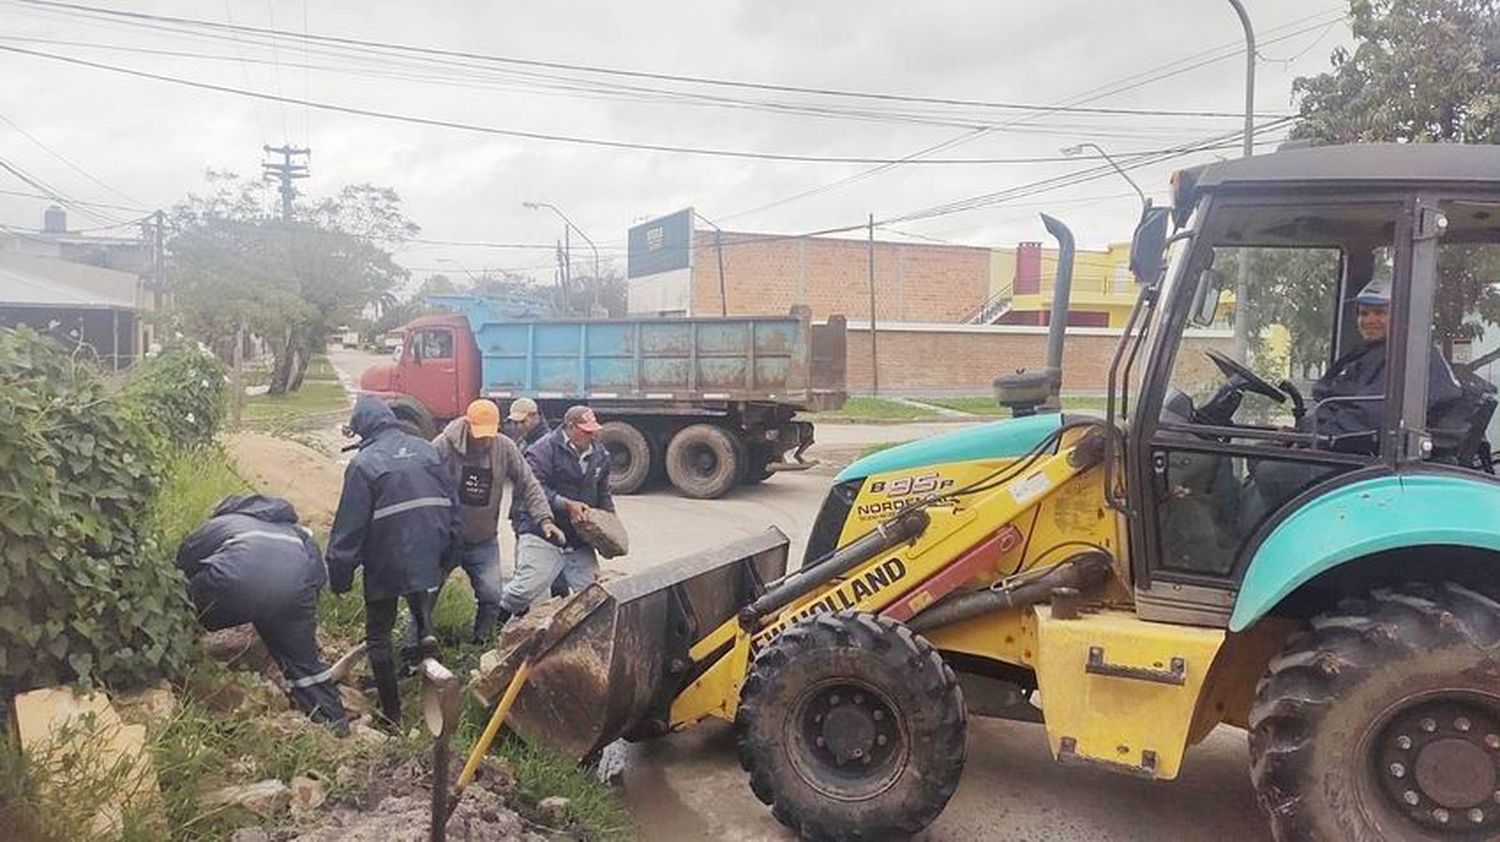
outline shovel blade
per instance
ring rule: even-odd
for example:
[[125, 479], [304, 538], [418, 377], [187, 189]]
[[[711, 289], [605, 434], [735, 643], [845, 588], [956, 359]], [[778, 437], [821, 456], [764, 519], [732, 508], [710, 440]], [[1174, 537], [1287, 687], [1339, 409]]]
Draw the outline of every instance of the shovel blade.
[[644, 572], [591, 585], [562, 604], [550, 618], [524, 618], [505, 627], [494, 668], [488, 669], [475, 690], [490, 703], [528, 651], [533, 652], [533, 669], [510, 715], [510, 723], [526, 741], [543, 744], [575, 760], [587, 759], [615, 740], [665, 732], [667, 709], [689, 676], [688, 648], [764, 592], [766, 584], [785, 575], [790, 539], [774, 527], [758, 535], [658, 565]]

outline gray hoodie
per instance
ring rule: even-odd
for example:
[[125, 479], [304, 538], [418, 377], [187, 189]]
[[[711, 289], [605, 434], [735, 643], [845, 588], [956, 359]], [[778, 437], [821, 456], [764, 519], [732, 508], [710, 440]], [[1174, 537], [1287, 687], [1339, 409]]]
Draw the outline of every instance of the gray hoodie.
[[514, 442], [504, 435], [494, 437], [487, 454], [472, 454], [468, 447], [468, 425], [465, 419], [459, 418], [449, 423], [432, 442], [456, 481], [462, 511], [463, 543], [467, 546], [482, 544], [496, 537], [504, 482], [508, 480], [519, 503], [538, 521], [553, 519], [544, 491]]

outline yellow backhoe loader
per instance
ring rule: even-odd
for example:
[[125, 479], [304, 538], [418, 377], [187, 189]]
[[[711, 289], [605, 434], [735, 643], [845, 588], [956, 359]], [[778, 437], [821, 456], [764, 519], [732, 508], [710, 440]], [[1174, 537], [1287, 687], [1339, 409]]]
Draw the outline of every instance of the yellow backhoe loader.
[[[1177, 777], [1186, 750], [1222, 723], [1249, 729], [1253, 780], [1276, 838], [1286, 840], [1486, 840], [1500, 837], [1500, 503], [1486, 432], [1497, 402], [1479, 360], [1439, 352], [1462, 285], [1500, 283], [1500, 147], [1362, 145], [1287, 150], [1178, 172], [1172, 207], [1144, 210], [1130, 254], [1139, 296], [1110, 365], [1104, 415], [1058, 411], [1072, 238], [1057, 220], [1047, 220], [1061, 248], [1045, 371], [1001, 377], [996, 388], [1017, 417], [879, 451], [844, 469], [830, 489], [797, 569], [788, 571], [788, 539], [776, 530], [581, 591], [545, 622], [506, 629], [502, 677], [528, 665], [510, 720], [524, 736], [583, 759], [617, 738], [648, 739], [713, 717], [734, 723], [750, 787], [789, 828], [810, 839], [883, 839], [920, 830], [940, 814], [961, 777], [970, 714], [1041, 722], [1055, 759], [1163, 781]], [[1351, 357], [1374, 349], [1384, 356], [1359, 390], [1336, 389]], [[1384, 336], [1356, 297], [1373, 286], [1387, 295]]]

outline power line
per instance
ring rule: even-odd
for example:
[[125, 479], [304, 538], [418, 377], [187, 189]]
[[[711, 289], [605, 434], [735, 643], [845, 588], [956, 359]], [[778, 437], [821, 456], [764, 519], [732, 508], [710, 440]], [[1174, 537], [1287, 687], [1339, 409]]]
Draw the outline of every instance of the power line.
[[[328, 111], [405, 123], [541, 141], [608, 148], [705, 156], [801, 163], [848, 164], [918, 163], [926, 165], [1023, 165], [1078, 160], [1082, 157], [1048, 156], [1002, 158], [951, 158], [912, 160], [883, 158], [868, 156], [843, 156], [779, 153], [646, 143], [495, 127], [374, 110], [271, 94], [171, 76], [78, 58], [0, 44], [0, 50], [199, 89], [283, 103], [301, 105]], [[1146, 154], [1158, 149], [1120, 153], [1125, 155]]]
[[72, 209], [85, 216], [100, 222], [111, 223], [117, 223], [123, 221], [115, 217], [87, 208], [44, 182], [38, 178], [27, 173], [12, 163], [0, 157], [0, 168], [10, 173], [24, 183], [40, 191], [56, 202]]
[[1018, 111], [1056, 110], [1080, 113], [1119, 115], [1189, 117], [1239, 117], [1241, 113], [1222, 111], [1092, 107], [1049, 108], [1032, 104], [851, 90], [821, 87], [768, 83], [624, 69], [565, 62], [531, 59], [327, 35], [307, 35], [271, 28], [219, 23], [215, 21], [131, 11], [49, 0], [16, 0], [27, 5], [105, 17], [149, 21], [216, 30], [228, 30], [278, 38], [300, 38], [317, 42], [449, 58], [460, 58], [502, 64], [717, 87], [879, 101], [929, 104]]
[[[136, 207], [99, 202], [78, 200], [74, 199], [72, 203], [85, 206], [117, 210], [135, 213], [147, 214], [152, 212], [143, 207]], [[54, 196], [40, 192], [30, 192], [4, 189], [0, 189], [0, 195], [8, 195], [12, 196], [56, 201]]]
[[137, 199], [110, 185], [92, 174], [70, 159], [51, 147], [3, 114], [0, 114], [0, 119], [34, 144], [95, 184], [129, 201], [140, 204], [144, 204]]
[[[1080, 104], [1143, 86], [1244, 52], [1238, 39], [1124, 78], [1102, 93], [1103, 88], [1094, 88], [1064, 100], [1062, 104], [1042, 107], [1044, 113], [1023, 116], [995, 127], [975, 129], [946, 141], [920, 149], [899, 162], [882, 165], [745, 210], [729, 214], [725, 219], [738, 218], [782, 206], [792, 202], [829, 192], [852, 183], [876, 176], [904, 163], [909, 163], [932, 153], [966, 143], [992, 131], [1005, 129], [1014, 130], [1017, 124]], [[1316, 28], [1319, 23], [1262, 41], [1267, 44], [1285, 40]], [[1267, 30], [1275, 32], [1330, 13], [1328, 9]], [[1347, 15], [1341, 11], [1331, 25], [1346, 19]], [[1142, 81], [1126, 84], [1120, 83], [1148, 76]], [[1225, 55], [1213, 55], [1238, 46]], [[1210, 56], [1207, 60], [1194, 62], [1201, 56]], [[1164, 75], [1154, 76], [1150, 74], [1168, 70]], [[1187, 65], [1170, 71], [1175, 65]]]

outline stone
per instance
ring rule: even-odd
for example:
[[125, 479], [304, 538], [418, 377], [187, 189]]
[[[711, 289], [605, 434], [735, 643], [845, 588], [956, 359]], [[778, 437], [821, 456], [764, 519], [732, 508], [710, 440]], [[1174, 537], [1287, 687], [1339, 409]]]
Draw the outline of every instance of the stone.
[[387, 734], [363, 722], [356, 722], [351, 727], [351, 738], [375, 744], [381, 744], [386, 742], [391, 738]]
[[355, 719], [372, 713], [374, 709], [374, 703], [364, 692], [345, 684], [338, 685], [341, 701], [350, 719]]
[[552, 828], [562, 827], [565, 823], [567, 810], [570, 802], [567, 798], [560, 796], [550, 796], [539, 801], [537, 806], [542, 822]]
[[164, 683], [152, 687], [120, 695], [115, 701], [122, 714], [147, 724], [160, 723], [173, 717], [179, 708], [178, 700], [169, 686]]
[[267, 831], [259, 827], [247, 827], [238, 829], [230, 835], [228, 842], [272, 842], [272, 838]]
[[271, 666], [272, 662], [267, 649], [252, 625], [246, 624], [205, 633], [200, 639], [200, 643], [207, 656], [232, 668], [258, 672]]
[[260, 781], [252, 784], [228, 786], [211, 792], [202, 797], [202, 804], [211, 808], [238, 806], [264, 817], [276, 816], [287, 809], [290, 804], [292, 795], [290, 789], [279, 780], [273, 778]]
[[291, 795], [291, 812], [294, 818], [299, 818], [321, 807], [327, 801], [327, 782], [317, 772], [309, 772], [293, 778], [290, 785]]
[[[104, 693], [79, 694], [67, 687], [52, 687], [22, 693], [14, 697], [14, 724], [22, 749], [33, 757], [55, 755], [54, 761], [60, 763], [85, 762], [103, 771], [121, 769], [127, 776], [96, 809], [92, 821], [92, 836], [101, 838], [119, 836], [125, 808], [140, 799], [156, 799], [160, 791], [154, 768], [146, 751], [146, 726], [139, 724], [125, 725]], [[87, 752], [87, 758], [78, 757], [79, 752]], [[57, 740], [60, 735], [69, 735], [69, 739]]]

